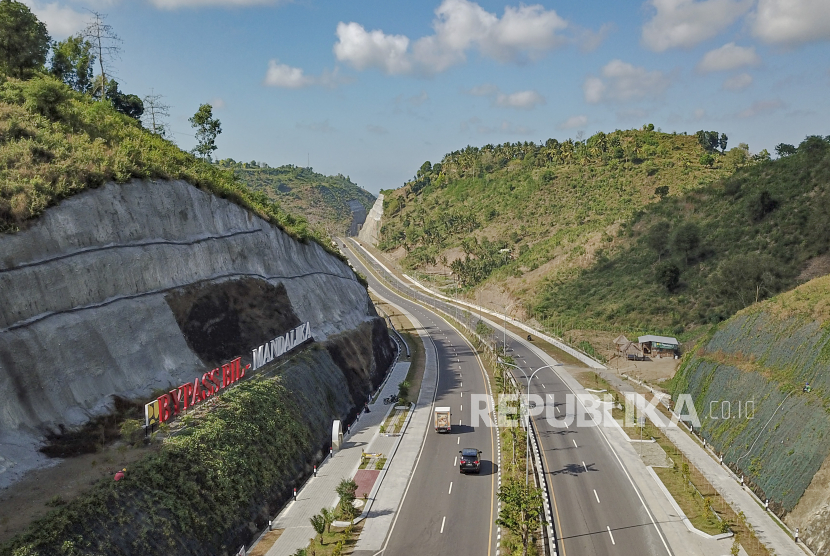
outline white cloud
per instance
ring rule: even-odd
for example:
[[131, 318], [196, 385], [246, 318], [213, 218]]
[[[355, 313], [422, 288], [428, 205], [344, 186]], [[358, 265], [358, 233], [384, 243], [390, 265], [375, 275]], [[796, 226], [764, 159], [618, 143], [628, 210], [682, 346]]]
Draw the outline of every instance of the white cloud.
[[407, 55], [409, 40], [405, 35], [386, 35], [381, 30], [366, 31], [362, 25], [352, 22], [347, 24], [340, 22], [337, 26], [336, 33], [339, 41], [333, 47], [334, 53], [338, 60], [347, 62], [357, 69], [362, 70], [372, 67], [377, 67], [389, 75], [409, 73], [412, 68]]
[[648, 71], [644, 68], [631, 65], [620, 60], [613, 60], [602, 68], [601, 73], [602, 78], [591, 76], [584, 81], [583, 88], [586, 102], [593, 104], [610, 101], [626, 102], [631, 101], [636, 101], [651, 97], [659, 97], [670, 84], [670, 79], [659, 71]]
[[565, 40], [558, 33], [569, 24], [552, 10], [546, 10], [540, 5], [512, 7], [507, 6], [501, 19], [470, 0], [444, 0], [435, 11], [436, 18], [433, 22], [434, 34], [420, 38], [412, 43], [407, 36], [387, 34], [380, 30], [367, 31], [359, 23], [339, 23], [336, 32], [338, 39], [334, 46], [334, 52], [338, 60], [346, 62], [360, 70], [374, 67], [389, 75], [417, 73], [428, 75], [441, 72], [466, 60], [466, 51], [475, 50], [487, 57], [502, 62], [522, 62], [540, 57], [545, 52], [564, 44]]
[[306, 87], [314, 84], [313, 78], [306, 76], [301, 68], [291, 67], [285, 64], [281, 64], [276, 60], [271, 60], [265, 77], [264, 83], [269, 86], [296, 89]]
[[75, 34], [85, 28], [90, 14], [78, 12], [67, 6], [61, 5], [57, 2], [45, 4], [31, 0], [24, 0], [24, 4], [28, 6], [33, 13], [46, 25], [48, 32], [53, 39], [60, 40]]
[[779, 99], [772, 99], [774, 100], [758, 101], [754, 102], [750, 107], [738, 113], [736, 117], [743, 118], [751, 118], [759, 115], [776, 111], [784, 107], [784, 103]]
[[613, 23], [607, 23], [602, 25], [598, 31], [594, 31], [589, 29], [580, 28], [576, 30], [574, 41], [582, 52], [593, 52], [598, 48], [616, 27]]
[[697, 121], [701, 120], [707, 116], [705, 109], [701, 108], [696, 108], [693, 114], [693, 118], [696, 122]]
[[755, 51], [755, 47], [745, 47], [737, 46], [734, 42], [730, 42], [717, 49], [707, 52], [698, 64], [696, 69], [700, 72], [729, 71], [746, 66], [757, 66], [761, 61], [759, 56]]
[[731, 91], [740, 91], [745, 89], [751, 85], [753, 81], [752, 76], [746, 73], [741, 73], [725, 80], [723, 84], [723, 89]]
[[545, 104], [546, 100], [542, 95], [533, 90], [520, 91], [508, 94], [502, 93], [497, 86], [490, 84], [482, 84], [464, 92], [474, 96], [490, 97], [495, 106], [529, 110], [534, 108], [538, 105]]
[[337, 67], [334, 71], [324, 70], [320, 76], [310, 76], [305, 74], [303, 69], [289, 66], [278, 62], [278, 60], [270, 60], [268, 69], [265, 76], [264, 85], [281, 88], [298, 89], [316, 85], [333, 88], [351, 81], [350, 79], [340, 76]]
[[501, 93], [497, 94], [495, 101], [498, 106], [525, 109], [532, 109], [541, 104], [545, 104], [545, 98], [536, 91], [529, 90], [527, 91], [522, 91], [509, 94], [505, 94]]
[[830, 3], [826, 0], [759, 0], [757, 8], [750, 17], [752, 24], [752, 31], [755, 36], [768, 43], [792, 45], [821, 40], [830, 40]]
[[213, 109], [217, 110], [221, 110], [225, 108], [226, 106], [225, 100], [219, 97], [214, 97], [214, 98], [210, 100], [209, 104], [211, 105]]
[[466, 92], [469, 94], [475, 96], [489, 96], [496, 95], [500, 92], [497, 86], [490, 84], [485, 84], [476, 86]]
[[419, 94], [405, 99], [407, 102], [413, 106], [420, 106], [429, 100], [429, 96], [426, 91], [422, 90]]
[[366, 126], [368, 132], [379, 135], [385, 135], [389, 133], [387, 129], [381, 126], [370, 124]]
[[562, 130], [581, 128], [585, 126], [588, 122], [588, 118], [584, 115], [576, 115], [578, 116], [573, 116], [564, 121], [560, 123], [557, 127]]
[[642, 27], [642, 42], [651, 50], [659, 52], [678, 47], [689, 48], [715, 36], [722, 32], [750, 9], [755, 0], [648, 0], [656, 10], [655, 16]]
[[239, 7], [262, 5], [271, 5], [284, 3], [288, 0], [149, 0], [156, 7], [162, 9], [173, 10], [181, 8], [216, 7], [216, 6]]

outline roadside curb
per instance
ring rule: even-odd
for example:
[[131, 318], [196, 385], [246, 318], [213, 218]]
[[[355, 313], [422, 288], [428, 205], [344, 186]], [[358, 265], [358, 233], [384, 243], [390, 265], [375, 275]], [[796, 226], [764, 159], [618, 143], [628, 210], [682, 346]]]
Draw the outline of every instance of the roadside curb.
[[663, 493], [674, 509], [681, 518], [683, 523], [689, 531], [702, 537], [715, 540], [722, 540], [734, 537], [734, 532], [723, 533], [716, 535], [711, 535], [699, 530], [695, 528], [661, 480], [651, 465], [645, 467], [648, 472], [656, 482], [659, 488]]

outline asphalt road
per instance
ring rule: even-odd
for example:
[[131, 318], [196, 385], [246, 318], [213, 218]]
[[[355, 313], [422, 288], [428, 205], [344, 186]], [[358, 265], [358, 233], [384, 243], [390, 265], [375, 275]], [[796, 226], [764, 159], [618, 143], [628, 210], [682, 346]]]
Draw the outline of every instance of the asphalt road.
[[[530, 392], [544, 398], [544, 412], [534, 417], [547, 474], [548, 486], [553, 495], [554, 517], [560, 553], [564, 556], [623, 555], [639, 556], [650, 555], [672, 555], [657, 524], [653, 522], [635, 487], [604, 435], [618, 432], [591, 425], [594, 421], [588, 418], [584, 409], [567, 386], [551, 368], [543, 368], [531, 379]], [[528, 375], [547, 364], [530, 350], [523, 341], [513, 339], [508, 345], [508, 353]], [[519, 371], [513, 374], [525, 389], [527, 383]]]
[[[472, 427], [469, 421], [471, 394], [487, 394], [483, 372], [475, 353], [461, 336], [443, 319], [421, 306], [397, 295], [376, 279], [347, 248], [346, 253], [354, 267], [367, 277], [371, 287], [385, 298], [404, 308], [415, 316], [427, 330], [432, 340], [425, 348], [435, 350], [439, 366], [438, 381], [434, 406], [450, 406], [452, 414], [452, 432], [443, 434], [435, 432], [430, 421], [423, 447], [386, 545], [384, 554], [427, 554], [494, 555], [496, 546], [497, 463], [495, 459], [495, 429], [484, 426]], [[460, 474], [458, 467], [459, 449], [474, 448], [482, 450], [480, 474]]]

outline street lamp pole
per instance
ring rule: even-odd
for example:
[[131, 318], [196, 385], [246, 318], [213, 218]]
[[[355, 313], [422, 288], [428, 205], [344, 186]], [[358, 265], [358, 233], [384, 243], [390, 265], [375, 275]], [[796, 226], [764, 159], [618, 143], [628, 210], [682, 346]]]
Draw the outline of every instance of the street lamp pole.
[[531, 380], [536, 373], [545, 368], [551, 368], [555, 365], [546, 365], [536, 369], [529, 377], [522, 368], [514, 364], [508, 363], [499, 358], [498, 361], [500, 364], [513, 367], [519, 370], [523, 374], [527, 381], [527, 390], [525, 403], [527, 404], [526, 415], [526, 486], [528, 485], [529, 477], [529, 439], [530, 429], [529, 400], [529, 388]]

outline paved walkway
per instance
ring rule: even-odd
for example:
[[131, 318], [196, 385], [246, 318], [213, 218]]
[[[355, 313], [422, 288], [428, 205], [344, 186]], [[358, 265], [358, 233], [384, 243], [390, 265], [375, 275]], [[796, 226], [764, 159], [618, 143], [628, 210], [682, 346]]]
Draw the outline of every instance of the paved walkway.
[[[750, 493], [735, 480], [731, 472], [711, 457], [701, 444], [700, 444], [682, 429], [682, 425], [668, 426], [669, 420], [660, 411], [655, 411], [664, 422], [657, 424], [674, 444], [717, 490], [736, 512], [743, 511], [747, 520], [752, 526], [758, 539], [772, 552], [778, 556], [793, 555], [803, 556], [805, 553], [775, 521]], [[615, 388], [622, 392], [632, 391], [631, 384], [611, 372], [600, 370], [599, 374]], [[638, 405], [646, 398], [639, 396]]]
[[379, 435], [379, 427], [393, 406], [383, 404], [382, 399], [398, 391], [398, 383], [405, 379], [410, 363], [397, 363], [394, 368], [376, 402], [369, 405], [370, 412], [362, 414], [357, 422], [353, 426], [351, 435], [344, 439], [343, 447], [320, 465], [316, 476], [309, 479], [298, 492], [296, 501], [290, 502], [272, 523], [272, 529], [285, 529], [280, 537], [267, 553], [267, 556], [281, 556], [293, 554], [298, 548], [305, 548], [315, 534], [309, 519], [320, 512], [321, 508], [331, 508], [335, 506], [338, 499], [335, 489], [341, 480], [353, 478], [360, 464], [363, 451], [372, 452], [384, 452], [387, 437]]
[[291, 501], [273, 521], [272, 529], [285, 529], [278, 540], [267, 552], [267, 556], [288, 556], [307, 546], [315, 534], [309, 520], [323, 508], [333, 508], [337, 502], [336, 487], [342, 479], [355, 478], [363, 452], [382, 453], [387, 459], [386, 468], [379, 473], [374, 486], [374, 496], [369, 496], [363, 529], [353, 555], [373, 554], [382, 548], [408, 484], [429, 423], [437, 370], [435, 351], [425, 330], [413, 316], [385, 299], [408, 317], [426, 345], [426, 368], [419, 396], [408, 425], [401, 436], [388, 436], [379, 434], [379, 427], [394, 406], [384, 405], [381, 399], [397, 392], [399, 382], [404, 380], [409, 369], [410, 363], [397, 363], [392, 371], [375, 403], [369, 405], [370, 412], [362, 414], [344, 441], [342, 448], [319, 466], [317, 476], [309, 479], [298, 492], [296, 501]]

